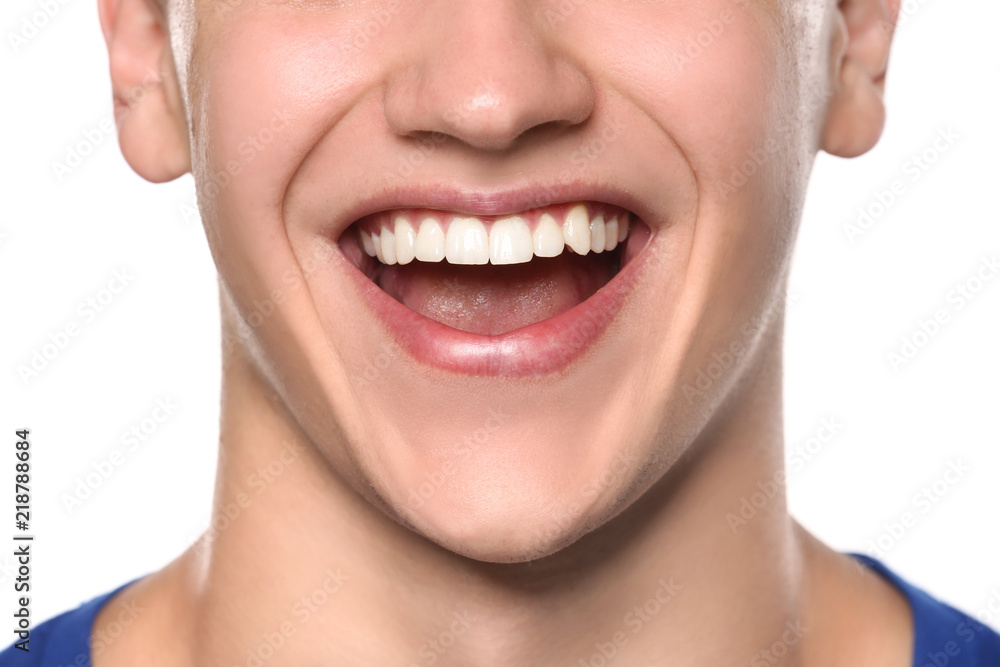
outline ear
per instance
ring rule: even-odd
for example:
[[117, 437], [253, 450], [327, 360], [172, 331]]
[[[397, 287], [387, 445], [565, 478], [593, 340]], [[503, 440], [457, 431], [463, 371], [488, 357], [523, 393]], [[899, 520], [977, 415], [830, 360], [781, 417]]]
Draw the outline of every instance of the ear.
[[190, 170], [190, 156], [187, 125], [168, 36], [165, 12], [154, 0], [98, 0], [101, 26], [108, 49], [116, 121], [122, 153], [129, 165], [142, 177], [153, 182], [166, 182], [176, 178]]
[[884, 86], [890, 47], [901, 0], [839, 0], [834, 13], [834, 26], [831, 41], [830, 70], [832, 94], [823, 131], [821, 147], [827, 152], [840, 157], [856, 157], [870, 150], [880, 138], [885, 121]]

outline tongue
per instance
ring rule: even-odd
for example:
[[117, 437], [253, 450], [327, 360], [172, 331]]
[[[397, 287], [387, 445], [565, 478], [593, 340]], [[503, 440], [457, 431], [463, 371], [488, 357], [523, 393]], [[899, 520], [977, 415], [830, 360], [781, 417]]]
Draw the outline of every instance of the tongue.
[[549, 318], [568, 310], [588, 298], [609, 281], [617, 270], [616, 252], [580, 256], [567, 251], [554, 258], [535, 258], [524, 264], [466, 266], [441, 263], [412, 262], [408, 264], [383, 266], [376, 283], [391, 296], [411, 309], [439, 322], [463, 331], [488, 335], [499, 335]]

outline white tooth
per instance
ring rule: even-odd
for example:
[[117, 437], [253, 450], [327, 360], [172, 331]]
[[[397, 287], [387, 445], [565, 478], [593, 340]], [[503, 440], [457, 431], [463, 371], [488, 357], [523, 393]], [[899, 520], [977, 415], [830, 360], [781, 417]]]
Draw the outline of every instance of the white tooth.
[[513, 216], [495, 221], [489, 233], [489, 252], [490, 262], [495, 265], [504, 264], [512, 264], [529, 262], [533, 256], [532, 239], [532, 234], [523, 217]]
[[407, 264], [413, 260], [415, 256], [414, 248], [415, 244], [416, 234], [412, 226], [404, 215], [399, 215], [395, 217], [394, 225], [395, 247], [396, 259], [399, 264]]
[[386, 228], [382, 228], [381, 235], [381, 248], [385, 263], [391, 265], [396, 263], [396, 242], [395, 237], [392, 231]]
[[592, 219], [590, 224], [591, 240], [591, 250], [596, 253], [600, 253], [604, 251], [605, 247], [605, 224], [603, 214], [599, 214]]
[[591, 245], [590, 222], [586, 207], [581, 204], [571, 208], [567, 214], [563, 226], [565, 244], [578, 254], [585, 255], [590, 251]]
[[620, 243], [624, 241], [628, 234], [629, 228], [629, 214], [625, 212], [619, 222], [618, 237], [618, 242]]
[[441, 262], [445, 256], [445, 238], [443, 230], [437, 220], [432, 217], [427, 217], [421, 223], [415, 239], [414, 246], [415, 258], [420, 261], [429, 262]]
[[372, 236], [372, 240], [377, 259], [379, 260], [379, 262], [385, 263], [384, 255], [382, 251], [380, 238], [379, 234], [375, 233]]
[[608, 251], [615, 249], [618, 243], [618, 233], [619, 233], [617, 216], [614, 216], [605, 223], [605, 250]]
[[565, 243], [562, 230], [553, 216], [545, 212], [540, 217], [533, 235], [533, 247], [535, 255], [541, 257], [554, 257], [560, 255], [563, 251]]
[[363, 249], [368, 256], [375, 257], [375, 249], [370, 235], [363, 230], [359, 230], [359, 233]]
[[454, 218], [449, 226], [445, 241], [445, 255], [448, 262], [453, 264], [476, 265], [487, 264], [490, 258], [488, 237], [484, 224], [477, 218], [465, 217], [463, 218]]

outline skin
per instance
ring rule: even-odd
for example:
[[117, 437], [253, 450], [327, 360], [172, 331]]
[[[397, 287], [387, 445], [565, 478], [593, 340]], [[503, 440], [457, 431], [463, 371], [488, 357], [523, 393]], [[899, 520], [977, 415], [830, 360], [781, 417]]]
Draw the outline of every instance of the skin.
[[[911, 665], [911, 612], [898, 590], [814, 539], [788, 515], [781, 483], [751, 521], [734, 529], [726, 517], [783, 470], [781, 375], [782, 297], [809, 171], [818, 149], [847, 158], [867, 152], [878, 140], [884, 120], [882, 89], [898, 0], [597, 2], [246, 0], [153, 4], [148, 0], [99, 0], [124, 156], [139, 175], [158, 183], [193, 171], [207, 238], [219, 271], [224, 360], [219, 469], [212, 528], [178, 559], [115, 597], [99, 614], [94, 637], [109, 631], [128, 601], [143, 610], [118, 637], [95, 650], [94, 665], [245, 665], [274, 632], [285, 634], [266, 665], [578, 665], [614, 643], [618, 664]], [[635, 194], [652, 234], [631, 296], [598, 345], [564, 371], [527, 380], [464, 376], [419, 364], [392, 345], [347, 278], [353, 269], [333, 241], [350, 223], [346, 209], [392, 184], [392, 171], [409, 185], [455, 184], [471, 198], [510, 185], [550, 186], [561, 177], [610, 184]], [[434, 478], [442, 481], [423, 502], [411, 502], [411, 492]], [[603, 150], [581, 164], [572, 156], [604, 136]], [[486, 440], [470, 454], [462, 439], [488, 428]], [[728, 360], [711, 381], [699, 380], [721, 356]], [[655, 613], [625, 616], [660, 595]], [[417, 153], [424, 159], [411, 175], [399, 167]], [[704, 33], [700, 53], [680, 57]], [[368, 44], [356, 36], [374, 24]], [[790, 639], [787, 623], [806, 629]]]

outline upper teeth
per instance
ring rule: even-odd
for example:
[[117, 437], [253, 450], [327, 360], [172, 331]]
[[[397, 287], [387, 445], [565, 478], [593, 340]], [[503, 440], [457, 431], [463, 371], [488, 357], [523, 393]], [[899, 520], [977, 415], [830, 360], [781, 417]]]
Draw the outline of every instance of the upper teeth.
[[598, 253], [613, 249], [626, 238], [629, 228], [629, 214], [620, 210], [610, 211], [596, 210], [590, 213], [586, 204], [569, 205], [561, 224], [557, 219], [557, 208], [542, 211], [535, 221], [533, 231], [526, 216], [512, 215], [494, 220], [488, 229], [486, 220], [472, 216], [453, 216], [447, 224], [437, 213], [414, 214], [401, 211], [390, 212], [388, 216], [380, 216], [381, 222], [375, 230], [358, 229], [364, 252], [385, 264], [406, 264], [412, 261], [439, 262], [445, 258], [449, 263], [472, 265], [526, 263], [533, 257], [553, 257], [561, 254], [567, 245], [576, 254]]

